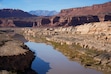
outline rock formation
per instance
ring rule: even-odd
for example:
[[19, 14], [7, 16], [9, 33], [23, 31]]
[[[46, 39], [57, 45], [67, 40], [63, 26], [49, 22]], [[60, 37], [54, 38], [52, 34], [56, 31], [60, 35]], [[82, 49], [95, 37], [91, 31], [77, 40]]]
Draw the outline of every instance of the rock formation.
[[17, 20], [19, 21], [14, 21], [15, 26], [18, 27], [33, 27], [33, 22], [27, 21], [23, 21], [19, 20], [21, 21]]
[[75, 8], [65, 9], [61, 10], [60, 14], [58, 15], [63, 16], [82, 16], [95, 15], [101, 15], [102, 16], [107, 15], [111, 13], [111, 9], [110, 11], [111, 7], [110, 4], [111, 6], [111, 2], [106, 2], [108, 3], [94, 5], [92, 6], [81, 7]]
[[35, 16], [28, 13], [18, 9], [1, 9], [0, 12], [0, 16], [1, 18], [14, 17], [33, 17]]
[[[2, 20], [0, 20], [0, 25], [1, 27], [5, 26], [4, 27], [8, 26], [23, 27], [42, 27], [40, 26], [45, 27], [43, 26], [47, 27], [45, 26], [49, 27], [60, 26], [75, 26], [80, 25], [86, 23], [96, 22], [111, 21], [111, 2], [106, 2], [108, 3], [101, 4], [90, 6], [76, 8], [66, 9], [61, 10], [61, 12], [57, 15], [49, 17], [34, 17], [31, 15], [27, 14], [27, 13], [20, 10], [5, 9], [0, 11], [0, 17], [13, 17], [15, 18], [8, 18], [6, 19], [2, 18]], [[6, 16], [5, 13], [9, 14]], [[28, 18], [25, 17], [30, 17]], [[21, 17], [23, 18], [20, 18]]]
[[74, 26], [86, 23], [97, 22], [107, 21], [111, 21], [111, 5], [110, 7], [111, 3], [111, 2], [106, 3], [102, 4], [101, 4], [90, 6], [76, 8], [66, 9], [61, 10], [61, 12], [57, 15], [53, 17], [53, 22], [54, 20], [53, 24], [55, 24], [56, 21], [57, 25], [65, 26], [66, 25], [70, 26]]
[[[0, 73], [2, 74], [3, 71], [6, 70], [5, 72], [8, 71], [10, 71], [6, 73], [8, 74], [12, 72], [16, 73], [19, 74], [17, 73], [23, 74], [27, 74], [31, 73], [32, 74], [36, 74], [31, 68], [31, 64], [34, 58], [34, 54], [33, 52], [29, 50], [30, 49], [19, 40], [16, 39], [18, 38], [13, 38], [13, 37], [15, 34], [14, 30], [10, 30], [6, 29], [8, 30], [4, 29], [6, 30], [1, 29], [0, 32]], [[19, 38], [19, 35], [18, 36]]]
[[7, 19], [8, 20], [4, 19], [0, 19], [0, 27], [15, 27], [15, 23], [14, 25], [13, 20]]
[[[94, 67], [92, 68], [96, 67], [96, 69], [100, 70], [111, 71], [111, 21], [108, 21], [104, 22], [88, 23], [74, 27], [59, 27], [37, 28], [29, 29], [31, 28], [24, 28], [20, 31], [23, 31], [23, 33], [26, 39], [30, 41], [36, 41], [40, 42], [42, 41], [47, 43], [51, 43], [51, 42], [56, 46], [58, 46], [57, 49], [58, 50], [62, 51], [62, 44], [63, 46], [63, 51], [62, 53], [73, 59], [75, 58], [82, 62], [84, 61], [84, 65], [87, 66]], [[69, 48], [65, 48], [68, 46], [69, 46]], [[46, 40], [46, 41], [43, 40], [47, 39]], [[60, 48], [60, 49], [58, 48], [59, 46]], [[77, 52], [74, 51], [78, 50], [77, 51]]]

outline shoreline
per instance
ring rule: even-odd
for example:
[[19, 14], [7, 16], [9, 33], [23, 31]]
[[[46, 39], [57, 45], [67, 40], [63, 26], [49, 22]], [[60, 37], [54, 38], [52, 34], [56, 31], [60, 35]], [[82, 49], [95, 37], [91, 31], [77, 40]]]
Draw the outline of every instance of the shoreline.
[[[110, 47], [111, 49], [110, 43], [111, 45], [111, 38], [110, 33], [109, 31], [111, 30], [109, 25], [110, 25], [111, 22], [102, 22], [98, 23], [91, 23], [83, 25], [76, 27], [69, 27], [63, 28], [65, 27], [51, 28], [39, 28], [35, 29], [29, 28], [23, 28], [22, 31], [25, 38], [30, 41], [37, 42], [41, 42], [48, 43], [55, 47], [58, 50], [68, 57], [74, 60], [77, 60], [82, 64], [87, 67], [89, 67], [94, 68], [98, 70], [110, 72], [111, 70], [111, 51]], [[88, 28], [90, 29], [85, 29]], [[100, 26], [101, 24], [102, 26]], [[101, 29], [99, 28], [101, 27]], [[103, 34], [104, 32], [104, 36]], [[94, 27], [95, 26], [97, 27]], [[84, 28], [81, 28], [82, 27]]]
[[[103, 71], [107, 71], [107, 72], [111, 71], [111, 61], [110, 48], [111, 46], [109, 46], [110, 44], [111, 36], [109, 31], [111, 30], [110, 28], [110, 24], [111, 22], [102, 22], [98, 23], [93, 23], [85, 24], [80, 26], [74, 27], [68, 27], [44, 28], [18, 28], [11, 28], [18, 34], [15, 34], [15, 37], [19, 37], [14, 39], [17, 39], [24, 40], [23, 35], [28, 41], [38, 42], [42, 42], [50, 44], [55, 47], [55, 48], [61, 52], [70, 59], [72, 60], [76, 60], [80, 62], [83, 66], [87, 67], [92, 68]], [[101, 25], [103, 25], [101, 28], [97, 27]], [[86, 30], [85, 29], [85, 28], [90, 28]], [[95, 28], [94, 26], [96, 26], [96, 30]], [[83, 29], [80, 28], [83, 27]], [[104, 36], [103, 34], [104, 32]], [[22, 37], [23, 39], [21, 39]], [[95, 48], [96, 47], [98, 48]], [[69, 50], [66, 50], [67, 49]]]
[[4, 72], [5, 69], [5, 72], [14, 74], [16, 73], [20, 73], [24, 74], [22, 73], [28, 74], [30, 73], [37, 74], [36, 72], [31, 69], [31, 64], [35, 57], [34, 54], [35, 53], [30, 50], [29, 49], [25, 44], [24, 46], [24, 42], [27, 42], [27, 40], [25, 40], [23, 36], [16, 33], [15, 30], [10, 30], [12, 29], [8, 30], [2, 30], [4, 29], [0, 30], [0, 37], [1, 35], [0, 42], [0, 60], [1, 58], [0, 63], [0, 73]]

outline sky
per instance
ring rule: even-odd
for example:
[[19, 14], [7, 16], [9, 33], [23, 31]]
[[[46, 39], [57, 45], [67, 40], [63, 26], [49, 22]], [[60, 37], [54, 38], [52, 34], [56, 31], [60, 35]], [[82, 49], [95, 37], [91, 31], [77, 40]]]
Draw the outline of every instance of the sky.
[[94, 4], [99, 4], [111, 1], [111, 0], [0, 0], [0, 9], [8, 8], [15, 9], [19, 9], [29, 12], [27, 11], [36, 10], [47, 10], [51, 11], [54, 10], [59, 12], [61, 9], [73, 8], [86, 6], [90, 6]]

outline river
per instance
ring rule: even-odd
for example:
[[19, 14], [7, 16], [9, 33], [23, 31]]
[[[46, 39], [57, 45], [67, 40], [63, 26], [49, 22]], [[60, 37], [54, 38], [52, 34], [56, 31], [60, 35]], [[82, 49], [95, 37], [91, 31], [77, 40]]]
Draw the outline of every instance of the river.
[[28, 43], [24, 43], [34, 52], [35, 52], [35, 56], [36, 56], [34, 61], [32, 63], [32, 69], [37, 72], [39, 73], [37, 74], [104, 74], [101, 72], [93, 69], [87, 68], [86, 68], [80, 64], [78, 62], [69, 60], [69, 59], [60, 52], [56, 50], [50, 45], [48, 45], [44, 43], [26, 42]]

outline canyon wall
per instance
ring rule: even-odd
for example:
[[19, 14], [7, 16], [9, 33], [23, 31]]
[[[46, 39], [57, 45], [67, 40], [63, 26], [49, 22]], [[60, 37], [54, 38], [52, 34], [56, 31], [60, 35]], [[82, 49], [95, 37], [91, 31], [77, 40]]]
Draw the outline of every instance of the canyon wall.
[[86, 23], [96, 22], [111, 21], [111, 5], [110, 7], [111, 3], [111, 2], [106, 2], [108, 3], [101, 4], [90, 6], [75, 8], [65, 9], [61, 10], [61, 11], [58, 15], [54, 16], [51, 18], [52, 20], [51, 24], [55, 26], [75, 26], [80, 25]]
[[[1, 18], [0, 21], [0, 26], [3, 27], [8, 27], [6, 26], [11, 27], [52, 27], [65, 26], [63, 27], [70, 26], [75, 26], [80, 25], [85, 23], [98, 22], [111, 21], [111, 2], [106, 2], [108, 3], [101, 4], [90, 6], [75, 8], [65, 9], [61, 10], [61, 12], [57, 15], [49, 17], [32, 17], [28, 16], [31, 18], [21, 17], [23, 18], [17, 17], [9, 18], [5, 19], [7, 18]], [[10, 10], [14, 12], [16, 11], [17, 13], [17, 10]], [[21, 10], [22, 14], [26, 14], [27, 13], [23, 13], [23, 10], [22, 12]], [[7, 10], [2, 10], [2, 12], [5, 11]]]
[[65, 43], [69, 45], [75, 43], [75, 44], [79, 44], [80, 46], [84, 48], [85, 47], [87, 47], [91, 49], [92, 48], [94, 48], [100, 51], [104, 51], [111, 52], [111, 51], [110, 47], [111, 49], [110, 43], [111, 45], [111, 22], [99, 22], [97, 23], [92, 23], [84, 24], [79, 26], [73, 27], [66, 27], [50, 28], [38, 28], [32, 29], [24, 28], [23, 31], [27, 36], [37, 37], [37, 35], [41, 36], [45, 36], [45, 38], [49, 41], [53, 41], [63, 43]]
[[108, 3], [94, 5], [92, 6], [81, 7], [75, 8], [65, 9], [61, 10], [60, 14], [58, 15], [63, 16], [82, 16], [95, 15], [99, 15], [103, 16], [111, 13], [111, 9], [110, 11], [111, 7], [111, 2], [106, 2]]
[[[18, 19], [20, 20], [10, 19], [0, 19], [0, 27], [59, 27], [64, 26], [62, 27], [72, 26], [76, 26], [87, 23], [100, 22], [104, 22], [99, 20], [101, 19], [98, 18], [98, 16], [80, 16], [76, 17], [70, 16], [72, 17], [59, 16], [55, 16], [53, 17], [48, 18], [50, 17], [46, 17], [38, 19], [38, 17], [35, 21], [35, 18], [33, 21], [33, 18], [27, 21], [28, 20], [24, 20]], [[111, 21], [111, 16], [109, 15], [105, 15], [104, 19], [103, 17], [104, 21]]]

